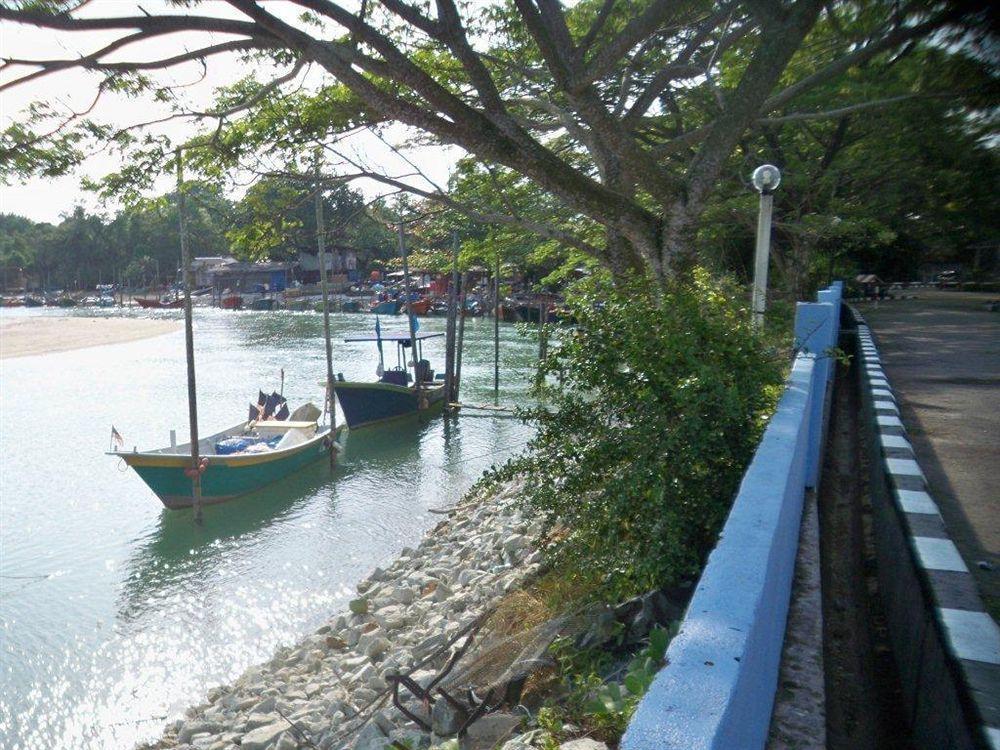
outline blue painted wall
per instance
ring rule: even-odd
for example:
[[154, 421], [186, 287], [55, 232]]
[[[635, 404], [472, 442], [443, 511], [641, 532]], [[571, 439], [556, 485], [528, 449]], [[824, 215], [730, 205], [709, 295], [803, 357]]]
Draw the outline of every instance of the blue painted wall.
[[668, 648], [667, 661], [639, 706], [623, 738], [621, 750], [750, 750], [764, 747], [771, 718], [794, 569], [805, 488], [816, 484], [830, 379], [835, 371], [827, 350], [836, 345], [839, 328], [840, 287], [830, 287], [821, 302], [798, 306], [796, 321], [797, 353], [785, 391], [744, 477], [716, 549], [711, 553], [677, 636]]

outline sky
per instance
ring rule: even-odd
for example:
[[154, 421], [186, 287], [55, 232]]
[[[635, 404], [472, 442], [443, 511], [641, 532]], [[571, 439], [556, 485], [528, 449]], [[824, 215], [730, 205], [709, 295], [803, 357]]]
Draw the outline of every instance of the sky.
[[[80, 187], [81, 177], [99, 178], [121, 167], [119, 155], [101, 151], [92, 155], [74, 174], [62, 178], [36, 179], [10, 185], [0, 184], [0, 212], [22, 215], [37, 221], [57, 222], [79, 204], [92, 211], [115, 213], [119, 206], [106, 204]], [[43, 101], [76, 111], [85, 110], [92, 102], [99, 78], [96, 74], [78, 70], [67, 70], [0, 92], [0, 128], [6, 128], [32, 102]], [[0, 22], [0, 54], [5, 58], [36, 59], [62, 59], [91, 51], [120, 36], [122, 32], [60, 32]], [[123, 49], [108, 60], [144, 60], [170, 56], [227, 38], [223, 36], [200, 33], [171, 34]], [[167, 106], [147, 99], [136, 100], [114, 95], [103, 96], [90, 117], [101, 122], [128, 125], [171, 113]], [[234, 56], [210, 58], [205, 79], [184, 89], [188, 102], [195, 106], [209, 103], [213, 90], [247, 75], [246, 65]], [[92, 0], [77, 16], [136, 15], [138, 5], [151, 14], [186, 12], [159, 0]], [[408, 156], [439, 185], [444, 185], [458, 153], [455, 149], [425, 148], [408, 151]], [[372, 136], [355, 137], [351, 147], [390, 172], [409, 171], [409, 167]], [[186, 84], [198, 81], [203, 69], [196, 62], [152, 74], [156, 81], [173, 84]], [[198, 131], [196, 123], [176, 121], [155, 127], [152, 132], [167, 134], [175, 143]], [[232, 8], [220, 0], [208, 0], [190, 12], [205, 15], [239, 17]], [[279, 1], [268, 6], [271, 11], [286, 16], [302, 12]], [[386, 188], [370, 182], [355, 184], [370, 197], [385, 192]], [[22, 68], [0, 72], [0, 81], [7, 82], [32, 69]], [[398, 144], [406, 141], [406, 131], [400, 128], [389, 131]], [[160, 192], [170, 189], [170, 178], [162, 178], [157, 186]], [[317, 82], [322, 74], [316, 70], [309, 79]], [[239, 188], [234, 188], [233, 197], [239, 196]], [[260, 70], [262, 77], [270, 71]]]

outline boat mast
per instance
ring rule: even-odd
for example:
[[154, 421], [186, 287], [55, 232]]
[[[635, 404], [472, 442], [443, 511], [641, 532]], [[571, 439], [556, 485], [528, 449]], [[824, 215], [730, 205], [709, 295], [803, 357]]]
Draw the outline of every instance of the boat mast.
[[201, 477], [202, 469], [200, 465], [193, 336], [193, 321], [191, 295], [193, 283], [191, 261], [186, 239], [186, 224], [185, 213], [186, 203], [183, 185], [183, 165], [181, 147], [175, 149], [178, 201], [179, 235], [181, 250], [181, 260], [184, 285], [185, 339], [190, 436], [191, 466], [189, 473], [191, 477], [194, 513], [196, 522], [201, 523], [202, 517], [201, 492]]
[[401, 252], [404, 276], [404, 290], [407, 306], [407, 314], [409, 325], [410, 341], [414, 372], [414, 385], [417, 398], [418, 410], [420, 407], [420, 394], [421, 386], [418, 365], [416, 335], [415, 320], [411, 306], [411, 289], [408, 265], [408, 258], [403, 223], [399, 222], [397, 226], [399, 248]]
[[332, 349], [330, 333], [328, 289], [326, 275], [325, 250], [325, 233], [321, 186], [319, 160], [319, 150], [315, 155], [315, 205], [318, 255], [323, 308], [323, 314], [326, 360], [326, 405], [328, 409], [331, 431], [331, 448], [330, 459], [332, 464], [334, 455], [333, 442], [336, 425], [335, 407], [333, 386]]

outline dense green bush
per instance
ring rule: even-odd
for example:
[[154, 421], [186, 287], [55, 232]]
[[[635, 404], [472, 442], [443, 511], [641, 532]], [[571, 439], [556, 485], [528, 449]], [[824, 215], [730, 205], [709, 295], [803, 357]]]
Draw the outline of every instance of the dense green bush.
[[776, 397], [782, 372], [781, 359], [751, 327], [741, 293], [734, 287], [698, 271], [689, 281], [675, 283], [664, 291], [640, 280], [629, 284], [594, 282], [569, 302], [576, 327], [555, 345], [542, 365], [548, 392], [541, 406], [524, 414], [539, 426], [529, 451], [500, 473], [529, 476], [523, 502], [530, 513], [543, 517], [551, 533], [548, 549], [560, 567], [598, 586], [608, 598], [623, 597], [695, 576], [714, 541]]

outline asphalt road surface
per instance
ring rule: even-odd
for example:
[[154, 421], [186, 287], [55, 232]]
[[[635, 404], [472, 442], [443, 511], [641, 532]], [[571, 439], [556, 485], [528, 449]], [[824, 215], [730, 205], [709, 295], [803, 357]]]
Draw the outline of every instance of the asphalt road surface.
[[988, 312], [986, 304], [1000, 295], [932, 290], [913, 290], [917, 298], [860, 304], [859, 308], [877, 336], [884, 367], [897, 396], [903, 420], [920, 463], [952, 537], [973, 574], [989, 611], [1000, 620], [1000, 312]]

